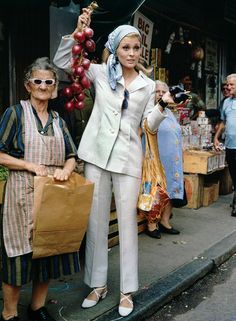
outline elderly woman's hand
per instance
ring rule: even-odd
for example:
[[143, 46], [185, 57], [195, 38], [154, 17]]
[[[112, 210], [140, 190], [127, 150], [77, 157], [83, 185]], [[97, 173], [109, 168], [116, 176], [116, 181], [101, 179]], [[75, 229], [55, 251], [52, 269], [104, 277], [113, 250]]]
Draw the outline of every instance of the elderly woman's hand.
[[46, 176], [48, 175], [48, 171], [46, 166], [38, 164], [32, 163], [27, 161], [23, 161], [23, 166], [24, 170], [26, 170], [35, 174], [38, 176]]
[[71, 174], [71, 171], [65, 168], [61, 169], [56, 169], [53, 175], [53, 177], [55, 180], [64, 181], [68, 180]]
[[46, 166], [42, 165], [36, 165], [35, 168], [35, 174], [38, 176], [48, 176], [48, 171]]

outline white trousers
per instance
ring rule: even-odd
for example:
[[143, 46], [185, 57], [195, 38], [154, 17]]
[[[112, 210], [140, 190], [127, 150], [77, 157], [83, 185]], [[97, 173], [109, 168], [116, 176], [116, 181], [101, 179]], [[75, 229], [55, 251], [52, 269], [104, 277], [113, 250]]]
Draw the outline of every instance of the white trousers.
[[95, 184], [93, 201], [86, 237], [85, 266], [85, 275], [84, 282], [92, 288], [104, 286], [107, 282], [108, 260], [108, 237], [109, 231], [110, 209], [112, 193], [112, 187], [114, 192], [118, 222], [119, 234], [120, 260], [120, 292], [127, 293], [137, 291], [138, 287], [138, 241], [137, 218], [137, 202], [141, 179], [130, 176], [107, 171], [91, 164], [85, 163], [85, 174], [86, 178], [94, 182]]

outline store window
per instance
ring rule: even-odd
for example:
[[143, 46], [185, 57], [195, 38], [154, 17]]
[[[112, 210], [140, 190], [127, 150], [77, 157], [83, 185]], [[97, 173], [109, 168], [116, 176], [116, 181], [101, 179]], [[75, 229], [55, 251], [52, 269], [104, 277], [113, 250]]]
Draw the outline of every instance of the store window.
[[204, 51], [204, 37], [196, 30], [191, 29], [185, 26], [161, 19], [160, 20], [156, 19], [153, 35], [152, 44], [152, 56], [151, 63], [156, 68], [155, 79], [159, 79], [166, 82], [170, 85], [174, 85], [178, 83], [183, 73], [189, 73], [193, 81], [193, 86], [203, 97], [205, 93], [205, 89], [203, 83]]

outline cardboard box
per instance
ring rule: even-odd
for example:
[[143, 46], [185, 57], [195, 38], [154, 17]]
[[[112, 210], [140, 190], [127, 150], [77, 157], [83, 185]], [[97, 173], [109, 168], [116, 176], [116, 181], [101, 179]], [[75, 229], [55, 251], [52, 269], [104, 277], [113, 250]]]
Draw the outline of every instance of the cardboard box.
[[219, 180], [218, 182], [214, 184], [214, 193], [213, 198], [214, 202], [218, 200], [219, 196]]
[[233, 189], [233, 186], [231, 177], [229, 171], [228, 166], [227, 166], [222, 170], [220, 171], [219, 184], [219, 194], [222, 195], [226, 195], [232, 193]]
[[208, 206], [217, 200], [219, 196], [219, 182], [218, 182], [205, 186], [204, 185], [203, 200], [203, 206]]
[[166, 82], [166, 69], [164, 68], [158, 68], [158, 79], [161, 81]]
[[194, 150], [185, 150], [183, 154], [183, 169], [185, 173], [190, 173], [207, 174], [219, 168], [219, 158], [218, 153], [213, 151], [209, 152], [210, 151]]
[[203, 191], [204, 181], [204, 177], [203, 175], [195, 174], [185, 174], [184, 176], [186, 193], [187, 195], [188, 204], [185, 206], [188, 208], [192, 208], [196, 209], [202, 206], [203, 202]]
[[208, 123], [208, 118], [206, 117], [198, 117], [197, 120], [198, 125], [207, 125]]

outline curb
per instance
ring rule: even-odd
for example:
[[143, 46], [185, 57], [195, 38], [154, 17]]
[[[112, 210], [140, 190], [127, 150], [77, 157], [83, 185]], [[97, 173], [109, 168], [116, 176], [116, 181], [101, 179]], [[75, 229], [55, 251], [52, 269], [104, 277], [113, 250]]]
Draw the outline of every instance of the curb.
[[[149, 287], [142, 289], [134, 296], [135, 304], [135, 309], [129, 316], [125, 317], [125, 320], [132, 321], [143, 320], [156, 312], [160, 308], [192, 285], [198, 280], [204, 277], [208, 273], [216, 267], [220, 265], [232, 256], [236, 251], [236, 232], [233, 233], [221, 240], [190, 262], [185, 264], [168, 275], [164, 278], [152, 283]], [[119, 315], [116, 306], [102, 315], [91, 320], [98, 321], [114, 321], [124, 319], [124, 318]]]
[[219, 266], [228, 259], [235, 253], [236, 253], [236, 231], [235, 231], [211, 247], [203, 253], [203, 257], [208, 257], [213, 261], [215, 266]]

